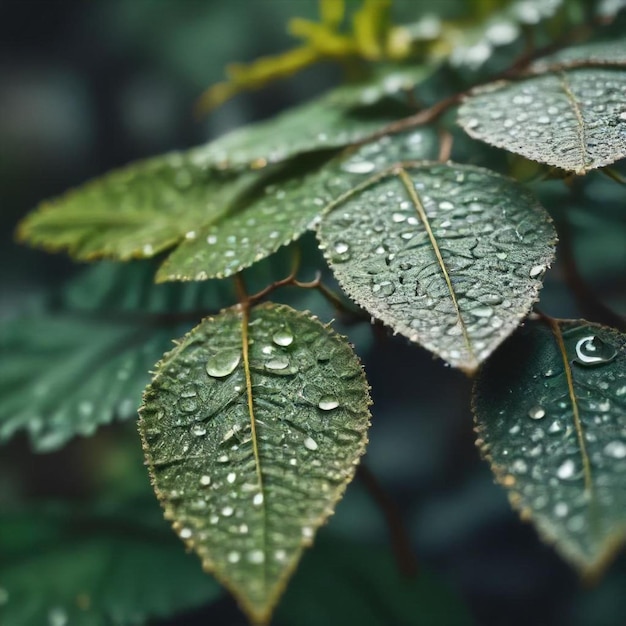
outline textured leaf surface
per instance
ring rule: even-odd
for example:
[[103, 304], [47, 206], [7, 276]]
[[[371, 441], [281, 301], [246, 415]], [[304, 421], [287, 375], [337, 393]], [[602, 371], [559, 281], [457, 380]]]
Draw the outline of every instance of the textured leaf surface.
[[375, 107], [353, 107], [352, 103], [359, 98], [360, 90], [350, 85], [332, 91], [322, 97], [289, 110], [273, 118], [237, 129], [210, 143], [205, 153], [205, 164], [222, 169], [246, 167], [261, 168], [271, 164], [281, 162], [301, 153], [331, 148], [338, 148], [359, 141], [394, 119], [393, 111], [381, 112]]
[[41, 452], [59, 448], [75, 435], [91, 435], [98, 427], [115, 419], [127, 419], [136, 417], [142, 390], [149, 380], [148, 371], [171, 344], [172, 337], [188, 329], [192, 323], [177, 319], [176, 313], [199, 310], [193, 321], [200, 319], [202, 310], [219, 308], [228, 293], [227, 286], [213, 286], [207, 294], [207, 285], [179, 285], [157, 286], [152, 284], [153, 264], [143, 262], [121, 266], [106, 262], [90, 269], [73, 281], [64, 291], [39, 308], [0, 326], [0, 441], [4, 441], [20, 430], [27, 430], [35, 448]]
[[179, 536], [201, 557], [205, 568], [213, 572], [233, 592], [253, 620], [266, 622], [304, 547], [311, 543], [316, 529], [333, 511], [365, 447], [369, 413], [368, 389], [360, 364], [348, 344], [315, 319], [284, 306], [265, 305], [252, 310], [248, 330], [250, 380], [248, 386], [242, 337], [243, 315], [236, 307], [206, 320], [183, 339], [178, 347], [163, 358], [145, 395], [141, 414], [140, 429], [155, 489]]
[[140, 257], [150, 257], [188, 237], [193, 237], [197, 228], [215, 220], [230, 207], [232, 201], [243, 188], [251, 182], [252, 175], [229, 177], [209, 169], [203, 156], [205, 147], [182, 153], [174, 153], [136, 163], [110, 173], [54, 200], [44, 203], [21, 223], [18, 233], [19, 239], [51, 251], [66, 250], [76, 259], [87, 260], [103, 257], [125, 260]]
[[[559, 333], [543, 322], [530, 323], [510, 340], [485, 366], [475, 384], [474, 408], [480, 445], [500, 482], [510, 490], [511, 501], [524, 517], [532, 520], [542, 536], [583, 572], [595, 573], [603, 567], [626, 537], [626, 336], [614, 330], [580, 322], [559, 322]], [[564, 353], [560, 348], [558, 333], [562, 335]]]
[[333, 159], [309, 173], [296, 171], [268, 183], [259, 194], [252, 195], [237, 211], [227, 215], [217, 223], [199, 232], [197, 237], [184, 243], [167, 258], [157, 275], [157, 280], [203, 280], [208, 278], [229, 276], [249, 266], [299, 237], [318, 220], [324, 209], [341, 195], [349, 192], [373, 174], [400, 160], [421, 159], [436, 156], [436, 136], [433, 130], [426, 129], [383, 139], [360, 147], [354, 154]]
[[474, 92], [459, 109], [459, 123], [470, 136], [531, 159], [580, 174], [612, 163], [626, 156], [626, 71], [599, 68], [570, 70], [556, 74], [547, 74], [512, 83], [494, 83]]
[[543, 274], [553, 259], [555, 234], [548, 216], [528, 191], [513, 181], [484, 169], [457, 165], [425, 164], [407, 168], [406, 181], [397, 175], [388, 176], [348, 199], [323, 218], [319, 230], [320, 240], [335, 276], [347, 294], [370, 313], [413, 341], [427, 348], [456, 367], [471, 373], [519, 323], [536, 299]]
[[138, 626], [155, 617], [164, 617], [211, 602], [220, 594], [219, 587], [204, 574], [195, 559], [185, 553], [164, 523], [156, 506], [139, 506], [127, 504], [123, 509], [84, 512], [59, 506], [38, 509], [28, 513], [4, 514], [0, 517], [0, 623], [7, 626], [101, 626], [106, 623], [121, 626]]

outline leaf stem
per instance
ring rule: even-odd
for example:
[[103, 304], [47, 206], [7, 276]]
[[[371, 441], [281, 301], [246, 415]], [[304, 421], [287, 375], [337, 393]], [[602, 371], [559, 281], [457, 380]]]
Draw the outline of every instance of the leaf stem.
[[410, 539], [401, 515], [394, 501], [384, 489], [376, 477], [367, 466], [362, 463], [357, 468], [357, 475], [383, 514], [389, 531], [391, 546], [398, 568], [401, 574], [407, 577], [415, 577], [418, 572], [418, 564], [412, 549]]

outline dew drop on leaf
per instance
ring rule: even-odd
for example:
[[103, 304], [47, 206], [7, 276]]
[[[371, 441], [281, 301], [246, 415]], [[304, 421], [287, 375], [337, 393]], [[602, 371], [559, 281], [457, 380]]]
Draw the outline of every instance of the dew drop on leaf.
[[533, 407], [529, 410], [528, 414], [530, 418], [536, 420], [541, 419], [544, 417], [546, 413], [544, 408], [538, 405]]
[[328, 411], [332, 410], [338, 407], [339, 403], [337, 399], [331, 396], [323, 396], [319, 401], [318, 405], [321, 410]]
[[207, 374], [212, 377], [218, 378], [222, 378], [232, 373], [236, 368], [240, 361], [241, 355], [239, 350], [223, 350], [218, 352], [207, 360], [206, 367]]
[[607, 363], [615, 358], [617, 351], [611, 344], [605, 342], [595, 335], [589, 335], [580, 339], [576, 342], [575, 349], [576, 355], [574, 362], [580, 365], [587, 366], [593, 366]]
[[285, 355], [277, 355], [266, 362], [265, 367], [270, 370], [282, 370], [286, 369], [289, 365], [289, 358]]
[[278, 345], [282, 347], [286, 347], [292, 344], [294, 338], [292, 333], [287, 329], [282, 329], [273, 334], [272, 338], [273, 342]]

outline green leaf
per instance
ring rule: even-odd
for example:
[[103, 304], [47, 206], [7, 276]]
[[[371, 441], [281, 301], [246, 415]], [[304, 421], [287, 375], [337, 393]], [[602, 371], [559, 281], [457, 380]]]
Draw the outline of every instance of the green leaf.
[[475, 384], [473, 407], [477, 423], [478, 443], [500, 482], [509, 489], [511, 502], [524, 518], [532, 520], [542, 536], [583, 573], [598, 574], [626, 538], [626, 336], [614, 330], [584, 322], [530, 322], [505, 344], [485, 366]]
[[178, 285], [156, 286], [152, 283], [154, 264], [143, 262], [121, 266], [110, 263], [99, 264], [72, 281], [65, 290], [34, 311], [0, 325], [0, 396], [0, 441], [5, 441], [17, 431], [27, 429], [34, 447], [41, 452], [59, 448], [75, 435], [92, 435], [98, 427], [114, 420], [136, 417], [142, 390], [149, 380], [148, 371], [171, 344], [171, 338], [184, 331], [208, 309], [217, 309], [231, 292], [225, 285], [217, 285], [209, 291], [206, 285]]
[[[351, 106], [359, 97], [359, 87], [345, 86], [331, 91], [319, 98], [288, 110], [273, 118], [237, 129], [217, 139], [208, 146], [206, 164], [220, 169], [250, 167], [256, 169], [287, 160], [302, 153], [342, 147], [362, 140], [398, 117], [393, 107]], [[406, 114], [409, 110], [402, 107], [402, 112]]]
[[18, 229], [18, 239], [51, 251], [65, 250], [78, 260], [91, 260], [102, 257], [124, 260], [151, 257], [185, 239], [194, 237], [196, 229], [214, 221], [227, 211], [238, 194], [256, 179], [255, 175], [227, 176], [209, 168], [205, 162], [205, 148], [198, 148], [186, 152], [170, 154], [135, 163], [110, 173], [56, 199], [43, 204], [23, 220]]
[[366, 432], [370, 419], [368, 387], [358, 360], [344, 340], [314, 318], [284, 306], [269, 304], [252, 309], [248, 325], [240, 308], [233, 308], [205, 321], [182, 339], [177, 348], [163, 357], [145, 394], [141, 411], [140, 430], [155, 490], [178, 534], [202, 559], [205, 569], [211, 570], [233, 593], [249, 616], [258, 623], [266, 623], [305, 546], [310, 545], [316, 529], [327, 519], [351, 478], [367, 441]]
[[355, 624], [361, 626], [387, 626], [391, 625], [414, 626], [464, 626], [474, 623], [462, 600], [421, 566], [418, 576], [408, 578], [400, 573], [389, 549], [355, 542], [346, 537], [320, 533], [314, 549], [306, 554], [277, 611], [277, 623], [292, 626], [345, 626]]
[[220, 594], [219, 587], [205, 576], [195, 560], [185, 553], [162, 520], [157, 507], [127, 503], [120, 507], [101, 507], [90, 511], [64, 506], [49, 506], [22, 513], [4, 513], [0, 518], [0, 623], [12, 626], [70, 625], [75, 626], [100, 626], [107, 623], [122, 626], [136, 626], [147, 623], [149, 618], [164, 617], [211, 602]]
[[626, 109], [623, 95], [626, 88], [626, 72], [622, 70], [595, 68], [591, 69], [574, 69], [559, 73], [542, 75], [515, 82], [497, 82], [475, 90], [459, 108], [459, 123], [470, 136], [530, 159], [582, 175], [590, 170], [608, 165], [626, 156]]
[[326, 207], [364, 181], [364, 174], [375, 173], [400, 160], [429, 158], [436, 154], [436, 135], [430, 128], [380, 140], [360, 147], [354, 154], [342, 155], [317, 167], [314, 171], [300, 167], [297, 163], [269, 180], [255, 193], [250, 194], [237, 210], [205, 229], [199, 231], [197, 237], [182, 244], [167, 258], [157, 274], [157, 281], [186, 280], [201, 280], [230, 276], [275, 252], [279, 248], [297, 239], [308, 229], [315, 225]]
[[515, 182], [487, 170], [470, 166], [426, 163], [406, 166], [352, 195], [322, 219], [319, 230], [320, 241], [333, 271], [344, 291], [362, 307], [396, 331], [430, 350], [456, 367], [471, 374], [517, 326], [537, 298], [542, 276], [554, 257], [555, 234], [549, 217], [527, 190]]
[[556, 67], [563, 69], [577, 65], [581, 63], [597, 65], [620, 66], [626, 66], [626, 37], [614, 40], [593, 42], [566, 48], [553, 54], [542, 57], [531, 64], [530, 71], [537, 73], [543, 73]]

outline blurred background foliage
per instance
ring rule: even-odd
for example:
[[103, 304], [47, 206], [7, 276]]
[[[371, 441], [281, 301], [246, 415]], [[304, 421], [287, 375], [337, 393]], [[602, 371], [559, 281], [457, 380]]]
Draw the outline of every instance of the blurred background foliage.
[[[207, 86], [221, 81], [226, 64], [276, 54], [294, 45], [284, 28], [289, 18], [317, 19], [316, 0], [50, 0], [3, 0], [0, 9], [0, 320], [18, 317], [81, 270], [63, 256], [51, 256], [13, 244], [14, 225], [35, 203], [130, 161], [169, 150], [190, 147], [253, 120], [262, 119], [317, 94], [342, 80], [341, 67], [327, 62], [259, 91], [239, 95], [198, 122], [192, 106]], [[384, 519], [357, 478], [290, 587], [275, 624], [326, 625], [353, 623], [379, 625], [437, 624], [620, 626], [626, 614], [626, 560], [622, 554], [597, 586], [586, 589], [550, 547], [541, 544], [532, 528], [519, 520], [474, 447], [469, 380], [403, 340], [360, 326], [339, 325], [364, 361], [375, 404], [367, 462], [402, 511], [420, 566], [420, 578], [408, 584], [393, 570]], [[16, 435], [0, 452], [0, 511], [17, 517], [4, 521], [0, 563], [29, 543], [18, 515], [47, 517], [35, 503], [65, 500], [85, 513], [93, 502], [143, 502], [150, 490], [133, 421], [103, 427], [94, 438], [76, 438], [60, 451], [34, 456], [25, 434]], [[535, 186], [549, 212], [566, 229], [582, 275], [595, 294], [621, 314], [626, 313], [624, 188], [595, 172], [583, 183], [568, 188], [560, 181]], [[200, 566], [191, 559], [190, 568], [188, 613], [169, 619], [166, 606], [146, 609], [156, 625], [245, 624], [233, 601], [208, 585], [205, 597], [196, 576]], [[547, 275], [541, 305], [550, 314], [566, 318], [586, 314], [566, 286], [567, 271], [561, 259]], [[471, 11], [486, 14], [506, 2], [442, 0], [435, 9], [461, 25]], [[527, 162], [483, 147], [479, 162], [523, 177], [534, 172]], [[313, 293], [291, 293], [290, 302], [330, 320], [335, 313]], [[417, 19], [434, 10], [433, 3], [397, 0], [393, 6], [398, 20]], [[459, 135], [454, 157], [475, 163], [475, 143]], [[35, 599], [46, 590], [31, 568], [19, 582]], [[47, 541], [70, 541], [56, 526], [60, 515], [55, 508]], [[322, 262], [311, 240], [305, 275]], [[137, 555], [135, 577], [157, 557]], [[452, 75], [461, 88], [474, 75], [471, 68]], [[285, 273], [280, 256], [263, 272]], [[4, 343], [0, 358], [10, 364], [11, 352]]]

